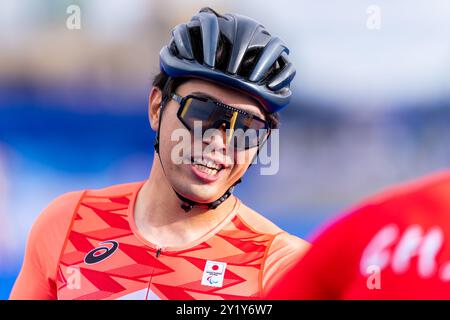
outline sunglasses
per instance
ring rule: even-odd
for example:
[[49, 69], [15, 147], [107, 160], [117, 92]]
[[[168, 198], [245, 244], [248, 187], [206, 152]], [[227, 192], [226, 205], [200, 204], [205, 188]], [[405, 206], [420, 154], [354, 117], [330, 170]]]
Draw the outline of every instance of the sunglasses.
[[238, 150], [245, 150], [256, 147], [261, 147], [270, 135], [270, 123], [250, 113], [219, 102], [210, 98], [193, 95], [189, 95], [182, 97], [174, 93], [171, 98], [180, 104], [177, 116], [184, 126], [192, 132], [194, 131], [194, 125], [196, 121], [200, 121], [202, 126], [202, 133], [209, 129], [225, 129], [227, 133], [227, 145], [233, 143], [233, 147]]

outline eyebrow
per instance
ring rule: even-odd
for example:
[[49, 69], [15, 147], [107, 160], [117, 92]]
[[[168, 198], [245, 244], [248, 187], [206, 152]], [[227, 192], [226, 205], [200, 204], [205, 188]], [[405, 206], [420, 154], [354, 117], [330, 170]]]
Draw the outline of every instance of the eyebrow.
[[[193, 95], [198, 96], [202, 98], [206, 98], [212, 100], [212, 101], [227, 105], [227, 104], [222, 101], [219, 99], [207, 93], [199, 91], [196, 91], [191, 93]], [[257, 118], [264, 119], [265, 117], [264, 113], [262, 113], [262, 116], [254, 113], [247, 109], [243, 108], [239, 106], [242, 110], [246, 112], [250, 115], [257, 117]]]

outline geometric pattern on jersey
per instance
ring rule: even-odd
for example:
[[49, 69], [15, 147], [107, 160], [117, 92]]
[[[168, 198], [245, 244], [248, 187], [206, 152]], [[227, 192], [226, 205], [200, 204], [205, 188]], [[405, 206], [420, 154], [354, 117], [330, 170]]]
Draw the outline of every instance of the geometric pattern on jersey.
[[[261, 269], [265, 254], [273, 236], [255, 231], [244, 223], [237, 214], [218, 232], [199, 244], [185, 250], [173, 251], [163, 251], [157, 258], [156, 249], [146, 244], [134, 234], [130, 225], [130, 206], [134, 193], [117, 196], [100, 196], [84, 195], [77, 208], [62, 252], [58, 268], [57, 290], [59, 299], [177, 299], [181, 300], [200, 299], [254, 299], [260, 297], [262, 276]], [[207, 259], [227, 263], [222, 287], [211, 287], [200, 284]], [[83, 259], [92, 250], [100, 246], [101, 242], [111, 240], [118, 242], [118, 248], [107, 258], [95, 264], [86, 264]]]

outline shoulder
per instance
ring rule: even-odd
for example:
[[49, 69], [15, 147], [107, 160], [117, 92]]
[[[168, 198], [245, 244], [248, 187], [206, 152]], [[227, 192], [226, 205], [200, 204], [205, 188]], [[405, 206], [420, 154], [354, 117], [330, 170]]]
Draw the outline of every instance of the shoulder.
[[142, 183], [130, 183], [128, 184], [116, 185], [101, 189], [95, 190], [84, 190], [65, 193], [51, 201], [48, 205], [39, 215], [33, 224], [28, 238], [22, 267], [10, 296], [11, 299], [56, 299], [57, 295], [56, 291], [57, 273], [60, 256], [79, 207], [87, 196], [98, 197], [119, 197], [133, 192]]
[[264, 288], [278, 276], [288, 270], [306, 253], [310, 246], [308, 242], [283, 230], [261, 214], [251, 209], [242, 203], [239, 212], [239, 216], [242, 222], [250, 228], [256, 233], [263, 234], [271, 238], [266, 250], [262, 265], [261, 274], [261, 287]]
[[237, 214], [241, 221], [245, 224], [256, 233], [266, 234], [274, 236], [284, 231], [282, 229], [260, 213], [254, 210], [247, 206], [240, 200], [240, 205], [239, 210]]
[[272, 237], [271, 247], [278, 246], [284, 247], [285, 246], [290, 247], [293, 249], [302, 249], [306, 246], [309, 246], [308, 242], [296, 236], [290, 234], [282, 229], [267, 218], [266, 217], [245, 205], [246, 204], [241, 203], [238, 215], [242, 222], [245, 224], [256, 233], [265, 234]]
[[98, 189], [90, 189], [68, 192], [63, 194], [51, 201], [38, 218], [35, 225], [41, 226], [47, 224], [47, 222], [52, 223], [57, 222], [60, 220], [65, 220], [66, 216], [71, 216], [79, 203], [83, 197], [112, 197], [126, 195], [132, 193], [136, 188], [142, 184], [142, 182], [132, 182], [130, 183], [126, 183], [114, 185]]
[[10, 296], [11, 299], [56, 299], [56, 287], [57, 269], [59, 257], [78, 202], [82, 196], [83, 191], [77, 191], [64, 194], [53, 200], [41, 213], [37, 218], [34, 223], [29, 234], [22, 267]]
[[85, 196], [96, 197], [118, 197], [128, 195], [136, 191], [136, 189], [140, 187], [145, 182], [140, 181], [138, 182], [134, 182], [118, 184], [109, 186], [104, 188], [96, 189], [91, 189], [85, 190]]
[[53, 250], [56, 244], [64, 242], [65, 238], [78, 207], [85, 197], [116, 197], [126, 195], [131, 193], [143, 183], [139, 182], [129, 183], [114, 185], [99, 189], [89, 189], [65, 193], [51, 201], [38, 217], [33, 225], [30, 237], [36, 243], [38, 243], [45, 248], [45, 241]]
[[65, 193], [56, 198], [52, 201], [49, 204], [38, 217], [33, 226], [33, 234], [45, 234], [59, 232], [65, 233], [70, 226], [70, 223], [81, 201], [86, 197], [119, 197], [133, 193], [144, 182], [133, 182], [131, 183], [127, 183], [114, 185], [98, 189], [87, 189]]
[[101, 197], [103, 196], [112, 197], [124, 195], [132, 192], [133, 188], [138, 188], [139, 182], [109, 186], [105, 188], [94, 190], [82, 190], [65, 193], [56, 198], [43, 210], [34, 223], [31, 231], [29, 244], [36, 246], [43, 255], [46, 260], [52, 260], [55, 264], [59, 257], [60, 250], [56, 250], [57, 246], [62, 248], [66, 237], [79, 206], [85, 197]]
[[45, 209], [41, 213], [33, 224], [32, 233], [31, 235], [37, 238], [41, 238], [40, 235], [44, 238], [48, 238], [48, 235], [63, 231], [68, 228], [73, 215], [77, 206], [85, 191], [81, 190], [82, 191], [74, 191], [63, 194], [51, 201]]

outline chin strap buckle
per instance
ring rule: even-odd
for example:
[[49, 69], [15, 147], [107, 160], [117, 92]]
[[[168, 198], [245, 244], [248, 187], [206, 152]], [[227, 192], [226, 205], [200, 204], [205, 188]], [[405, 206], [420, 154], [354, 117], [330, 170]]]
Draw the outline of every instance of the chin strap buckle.
[[194, 206], [196, 206], [202, 208], [211, 209], [215, 209], [227, 199], [232, 193], [234, 188], [237, 184], [241, 182], [241, 179], [238, 179], [225, 193], [223, 196], [216, 200], [212, 202], [208, 203], [198, 203], [185, 198], [176, 192], [175, 192], [179, 198], [183, 201], [181, 205], [181, 207], [186, 213], [192, 210]]
[[184, 202], [186, 203], [182, 203], [181, 206], [181, 207], [186, 213], [192, 210], [194, 206], [195, 205], [191, 204]]

